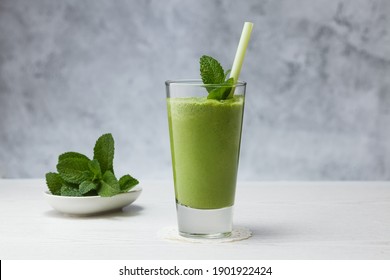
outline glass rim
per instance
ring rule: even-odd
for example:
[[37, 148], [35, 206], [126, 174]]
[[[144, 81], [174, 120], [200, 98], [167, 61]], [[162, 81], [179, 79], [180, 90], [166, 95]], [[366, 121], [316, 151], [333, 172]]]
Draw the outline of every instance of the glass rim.
[[[166, 80], [165, 82], [166, 86], [174, 85], [191, 86], [212, 87], [210, 86], [219, 87], [233, 87], [229, 85], [219, 84], [203, 84], [203, 81], [200, 79], [179, 79], [177, 80]], [[246, 86], [247, 83], [244, 81], [238, 81], [232, 86], [235, 87]]]

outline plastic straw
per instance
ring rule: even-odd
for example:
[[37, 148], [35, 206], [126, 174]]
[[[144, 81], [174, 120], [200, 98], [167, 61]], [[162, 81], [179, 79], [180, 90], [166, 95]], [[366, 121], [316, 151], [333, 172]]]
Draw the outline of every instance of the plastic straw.
[[[234, 78], [234, 84], [238, 81], [241, 70], [245, 55], [246, 51], [250, 38], [253, 27], [253, 23], [249, 22], [245, 22], [240, 39], [234, 60], [230, 74], [230, 78]], [[234, 86], [233, 88], [229, 96], [233, 96], [234, 92]]]

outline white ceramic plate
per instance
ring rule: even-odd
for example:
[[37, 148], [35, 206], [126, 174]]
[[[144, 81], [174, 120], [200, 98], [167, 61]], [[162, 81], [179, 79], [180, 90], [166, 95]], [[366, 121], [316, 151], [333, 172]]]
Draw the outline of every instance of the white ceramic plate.
[[90, 196], [84, 197], [74, 197], [53, 195], [48, 191], [44, 192], [44, 196], [47, 201], [54, 209], [58, 211], [66, 214], [77, 215], [92, 215], [104, 212], [120, 209], [134, 202], [138, 198], [141, 193], [142, 188], [138, 186], [126, 193], [119, 194], [111, 197]]

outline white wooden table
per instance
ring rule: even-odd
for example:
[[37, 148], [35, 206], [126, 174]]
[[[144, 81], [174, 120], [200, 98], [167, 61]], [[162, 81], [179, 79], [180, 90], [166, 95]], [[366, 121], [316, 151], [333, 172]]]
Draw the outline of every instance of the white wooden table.
[[43, 192], [46, 188], [43, 180], [9, 180], [1, 179], [0, 184], [0, 259], [390, 259], [390, 182], [238, 182], [234, 219], [235, 225], [252, 229], [253, 237], [243, 241], [219, 244], [200, 244], [163, 240], [158, 233], [164, 228], [176, 225], [176, 216], [172, 182], [142, 181], [143, 192], [136, 202], [120, 211], [94, 217], [73, 217], [64, 215], [53, 210], [43, 198]]

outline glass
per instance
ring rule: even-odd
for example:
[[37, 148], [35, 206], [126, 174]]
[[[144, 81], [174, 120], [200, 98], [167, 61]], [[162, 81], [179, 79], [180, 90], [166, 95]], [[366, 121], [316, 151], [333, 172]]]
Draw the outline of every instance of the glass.
[[206, 88], [223, 87], [219, 85], [204, 85], [201, 80], [182, 80], [178, 81], [166, 81], [167, 104], [172, 162], [179, 234], [183, 236], [192, 237], [219, 238], [229, 236], [232, 230], [232, 221], [240, 147], [246, 84], [245, 82], [238, 82], [234, 87], [234, 97], [229, 99], [220, 101], [206, 98], [208, 94]]

